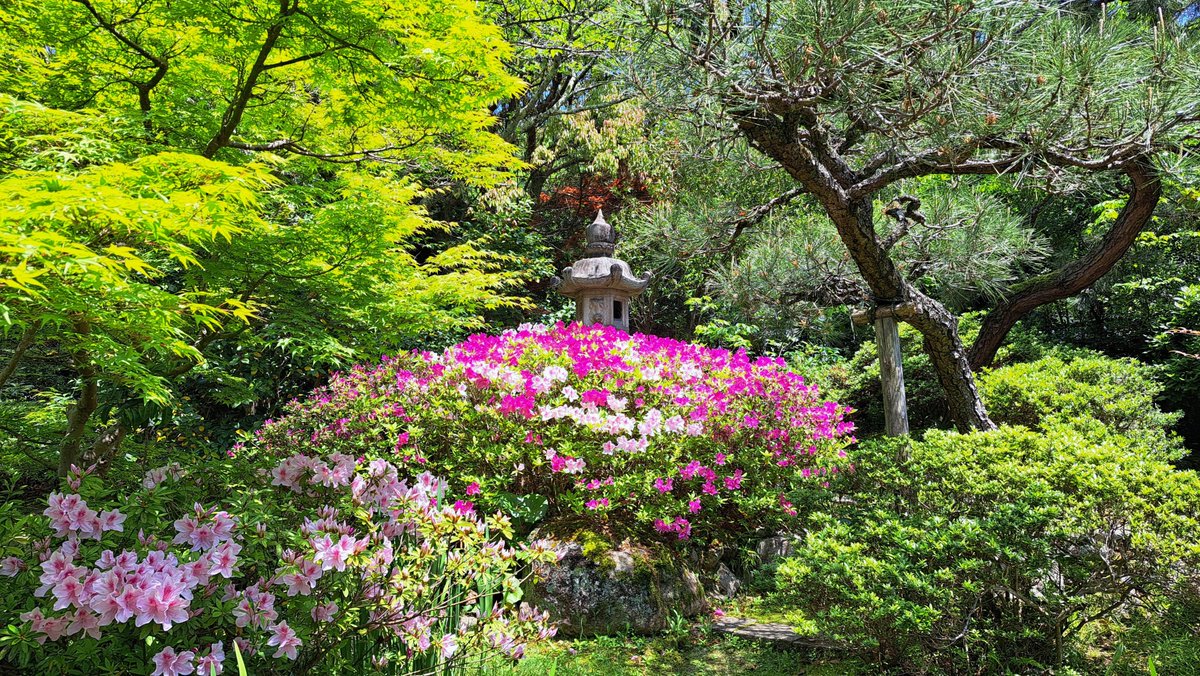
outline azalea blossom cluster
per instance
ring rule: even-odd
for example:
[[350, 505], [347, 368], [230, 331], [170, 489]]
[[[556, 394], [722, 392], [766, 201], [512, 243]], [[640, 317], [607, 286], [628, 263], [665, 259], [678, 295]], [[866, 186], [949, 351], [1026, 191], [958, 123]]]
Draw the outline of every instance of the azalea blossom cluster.
[[554, 634], [547, 615], [524, 605], [496, 603], [480, 580], [489, 580], [510, 598], [521, 585], [520, 573], [534, 561], [553, 561], [557, 555], [542, 542], [513, 549], [490, 538], [510, 530], [506, 519], [454, 508], [446, 497], [446, 483], [427, 473], [406, 480], [396, 465], [382, 460], [367, 461], [335, 453], [284, 458], [254, 475], [239, 501], [217, 504], [195, 501], [189, 511], [173, 521], [162, 519], [163, 505], [206, 492], [202, 481], [184, 479], [210, 473], [151, 469], [138, 489], [100, 511], [88, 506], [107, 494], [89, 472], [74, 470], [67, 483], [81, 492], [51, 493], [41, 526], [52, 535], [35, 541], [27, 556], [7, 556], [0, 563], [4, 586], [26, 587], [31, 591], [8, 597], [43, 600], [20, 613], [22, 635], [34, 654], [48, 655], [97, 641], [106, 655], [138, 655], [148, 626], [157, 650], [148, 664], [128, 665], [120, 671], [161, 676], [224, 673], [229, 666], [226, 655], [231, 640], [249, 660], [304, 660], [308, 648], [318, 659], [337, 660], [343, 638], [366, 633], [394, 668], [441, 666], [491, 653], [519, 659], [527, 642]]
[[[605, 327], [560, 324], [553, 326], [526, 325], [496, 336], [477, 335], [441, 353], [406, 353], [335, 376], [329, 386], [289, 406], [286, 416], [265, 424], [255, 448], [278, 457], [294, 457], [313, 445], [351, 457], [387, 458], [397, 464], [454, 477], [481, 508], [501, 508], [507, 495], [540, 494], [551, 498], [551, 513], [575, 512], [642, 523], [650, 531], [688, 540], [699, 532], [752, 529], [790, 516], [780, 497], [807, 486], [819, 489], [831, 473], [851, 467], [844, 450], [854, 439], [847, 407], [820, 398], [819, 390], [779, 359], [763, 358]], [[336, 471], [336, 465], [310, 468], [323, 477]], [[297, 469], [288, 466], [281, 481]]]

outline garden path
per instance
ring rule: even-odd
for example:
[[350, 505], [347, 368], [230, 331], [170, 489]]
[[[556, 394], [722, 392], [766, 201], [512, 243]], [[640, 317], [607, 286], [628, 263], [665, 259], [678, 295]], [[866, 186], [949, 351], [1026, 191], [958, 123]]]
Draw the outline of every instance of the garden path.
[[835, 649], [845, 647], [839, 643], [830, 639], [821, 637], [805, 636], [797, 633], [790, 625], [779, 623], [769, 623], [759, 622], [751, 619], [728, 616], [724, 616], [715, 619], [713, 627], [717, 632], [739, 636], [752, 639], [812, 648]]

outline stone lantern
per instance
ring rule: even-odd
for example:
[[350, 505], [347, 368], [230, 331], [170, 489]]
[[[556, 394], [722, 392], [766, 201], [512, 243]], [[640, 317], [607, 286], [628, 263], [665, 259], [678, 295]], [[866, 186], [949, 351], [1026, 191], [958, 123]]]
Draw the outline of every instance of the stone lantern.
[[605, 324], [625, 331], [629, 330], [630, 305], [633, 298], [642, 293], [650, 281], [651, 272], [636, 278], [627, 263], [614, 257], [616, 238], [615, 229], [604, 220], [602, 210], [586, 231], [587, 247], [583, 258], [570, 267], [563, 269], [557, 291], [576, 301], [576, 320], [583, 324]]

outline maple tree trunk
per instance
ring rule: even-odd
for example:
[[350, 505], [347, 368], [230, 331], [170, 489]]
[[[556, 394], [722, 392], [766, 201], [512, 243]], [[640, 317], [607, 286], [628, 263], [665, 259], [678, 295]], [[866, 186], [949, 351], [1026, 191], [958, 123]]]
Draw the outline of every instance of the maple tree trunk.
[[[98, 406], [98, 372], [88, 352], [81, 348], [72, 353], [72, 360], [80, 379], [80, 392], [76, 402], [67, 409], [67, 429], [60, 450], [57, 474], [62, 477], [67, 475], [73, 465], [79, 464], [82, 454], [82, 442], [89, 421]], [[91, 334], [90, 324], [85, 320], [77, 320], [74, 324], [75, 331], [82, 336]]]
[[60, 451], [57, 473], [61, 477], [67, 475], [72, 465], [76, 465], [80, 462], [82, 454], [82, 442], [88, 423], [98, 404], [98, 383], [94, 371], [82, 373], [81, 391], [77, 401], [68, 409], [68, 427]]
[[0, 387], [3, 387], [11, 376], [15, 373], [24, 355], [32, 345], [37, 332], [41, 326], [37, 322], [29, 325], [23, 333], [16, 346], [13, 353], [7, 363], [0, 371]]

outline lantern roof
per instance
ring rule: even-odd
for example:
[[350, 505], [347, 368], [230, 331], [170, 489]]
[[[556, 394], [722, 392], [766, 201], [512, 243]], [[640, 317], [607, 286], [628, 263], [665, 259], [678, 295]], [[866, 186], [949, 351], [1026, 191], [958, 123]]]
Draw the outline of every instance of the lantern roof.
[[558, 291], [569, 297], [575, 297], [585, 291], [612, 290], [631, 296], [639, 295], [648, 285], [653, 273], [635, 276], [626, 262], [614, 257], [616, 240], [616, 230], [604, 220], [602, 209], [586, 230], [587, 244], [584, 257], [562, 271]]

